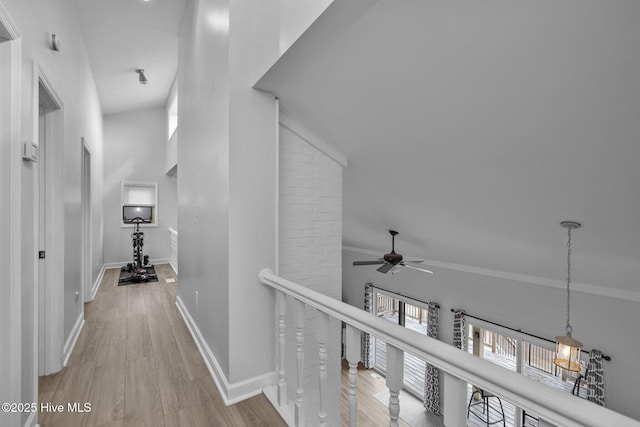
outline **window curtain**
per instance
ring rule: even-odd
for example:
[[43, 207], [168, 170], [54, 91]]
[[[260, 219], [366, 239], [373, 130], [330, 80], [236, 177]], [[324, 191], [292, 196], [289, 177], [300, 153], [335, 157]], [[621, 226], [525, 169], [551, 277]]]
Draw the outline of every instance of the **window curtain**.
[[604, 382], [602, 360], [602, 351], [594, 349], [590, 353], [586, 377], [587, 383], [587, 400], [595, 403], [601, 406], [605, 406], [604, 386]]
[[[427, 363], [425, 369], [424, 402], [425, 409], [436, 415], [440, 415], [439, 373], [438, 369]], [[433, 302], [429, 302], [427, 313], [427, 336], [438, 340], [438, 327], [439, 305]]]
[[454, 313], [454, 330], [453, 345], [459, 349], [466, 350], [466, 339], [465, 335], [466, 330], [465, 325], [465, 316], [463, 310], [456, 310]]
[[[366, 370], [372, 367], [371, 354], [371, 346], [370, 348], [371, 340], [369, 334], [363, 332], [362, 335], [361, 356], [361, 360], [363, 365]], [[373, 291], [371, 282], [365, 284], [364, 301], [364, 310], [372, 314], [374, 309], [373, 298]]]

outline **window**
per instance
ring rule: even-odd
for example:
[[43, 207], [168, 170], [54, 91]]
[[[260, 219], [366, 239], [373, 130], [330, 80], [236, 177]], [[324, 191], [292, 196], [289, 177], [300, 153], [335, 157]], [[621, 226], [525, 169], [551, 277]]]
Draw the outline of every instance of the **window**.
[[[410, 329], [423, 335], [427, 335], [427, 309], [420, 306], [420, 302], [414, 301], [410, 304], [410, 300], [391, 296], [381, 292], [376, 289], [374, 293], [375, 314], [379, 317]], [[422, 399], [424, 391], [424, 381], [426, 362], [410, 353], [404, 353], [404, 389]], [[386, 374], [386, 343], [380, 339], [373, 336], [374, 342], [374, 369]]]
[[142, 224], [141, 226], [158, 226], [158, 194], [157, 183], [151, 182], [143, 182], [123, 181], [121, 184], [121, 204], [119, 214], [122, 227], [133, 227], [133, 224], [125, 224], [122, 217], [123, 213], [123, 207], [127, 205], [148, 206], [152, 208], [152, 222], [149, 224]]

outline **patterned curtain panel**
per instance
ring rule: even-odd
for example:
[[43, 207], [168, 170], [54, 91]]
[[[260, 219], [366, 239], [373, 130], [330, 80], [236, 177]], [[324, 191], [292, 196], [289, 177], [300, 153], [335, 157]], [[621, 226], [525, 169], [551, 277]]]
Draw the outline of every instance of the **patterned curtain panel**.
[[[372, 367], [371, 361], [371, 357], [370, 336], [368, 333], [362, 333], [361, 358], [364, 368], [368, 369]], [[364, 301], [364, 310], [372, 314], [374, 308], [373, 305], [373, 291], [371, 283], [365, 284]]]
[[464, 350], [466, 350], [466, 343], [465, 330], [466, 332], [465, 323], [465, 316], [463, 310], [458, 310], [454, 312], [454, 330], [453, 345], [457, 348]]
[[[427, 363], [425, 370], [424, 403], [425, 409], [436, 415], [440, 415], [439, 372], [438, 374], [438, 369]], [[438, 327], [439, 305], [431, 301], [428, 305], [427, 316], [428, 314], [427, 335], [438, 340]]]
[[605, 406], [604, 386], [604, 382], [602, 362], [602, 351], [593, 349], [590, 354], [587, 371], [587, 400], [595, 403], [601, 406]]

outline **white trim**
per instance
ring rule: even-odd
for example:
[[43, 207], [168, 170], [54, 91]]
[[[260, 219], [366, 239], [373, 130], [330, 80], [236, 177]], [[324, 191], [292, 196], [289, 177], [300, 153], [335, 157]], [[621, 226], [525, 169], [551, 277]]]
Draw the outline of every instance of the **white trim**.
[[263, 389], [263, 393], [285, 422], [286, 425], [291, 426], [295, 425], [295, 405], [288, 403], [291, 401], [287, 400], [288, 404], [284, 406], [278, 405], [277, 392], [277, 387], [274, 385], [269, 385]]
[[169, 263], [176, 275], [178, 274], [178, 231], [171, 227], [168, 227], [170, 242], [170, 249], [171, 253]]
[[[82, 218], [81, 245], [82, 250], [81, 259], [81, 293], [83, 302], [88, 302], [93, 300], [92, 283], [91, 283], [93, 251], [92, 238], [93, 233], [92, 208], [92, 181], [91, 177], [92, 163], [92, 152], [85, 138], [81, 136], [81, 214]], [[88, 163], [86, 155], [88, 155]], [[88, 184], [87, 188], [84, 187]]]
[[94, 300], [100, 287], [105, 271], [106, 270], [105, 265], [103, 265], [92, 287], [90, 302]]
[[280, 110], [280, 102], [278, 98], [274, 98], [275, 106], [275, 145], [276, 143], [275, 152], [275, 193], [274, 191], [275, 199], [274, 207], [275, 211], [275, 223], [274, 228], [275, 236], [274, 243], [275, 241], [274, 253], [275, 257], [274, 264], [274, 271], [279, 275], [280, 249], [280, 211], [280, 140], [280, 119], [281, 115]]
[[[9, 180], [0, 184], [2, 192], [9, 195], [5, 210], [8, 215], [3, 219], [9, 223], [8, 235], [3, 237], [1, 252], [7, 261], [8, 291], [3, 297], [9, 301], [8, 317], [0, 316], [6, 323], [2, 326], [8, 329], [8, 347], [0, 356], [1, 360], [8, 364], [7, 375], [1, 375], [0, 378], [4, 383], [3, 387], [6, 392], [4, 396], [14, 402], [19, 402], [23, 396], [20, 395], [22, 380], [22, 286], [21, 266], [22, 262], [22, 217], [21, 213], [22, 195], [22, 128], [21, 124], [22, 74], [22, 42], [17, 27], [2, 4], [0, 2], [0, 25], [7, 30], [10, 40], [5, 42], [9, 48], [7, 54], [10, 59], [5, 63], [7, 74], [3, 73], [10, 80], [9, 96], [2, 100], [0, 108], [4, 118], [3, 123], [8, 124], [9, 157], [2, 159], [2, 167], [9, 169]], [[35, 381], [37, 387], [37, 375]]]
[[228, 382], [223, 371], [203, 336], [194, 320], [189, 313], [180, 296], [176, 296], [176, 304], [197, 346], [225, 404], [228, 406], [260, 394], [265, 387], [274, 383], [276, 378], [276, 372], [271, 372], [232, 384]]
[[85, 323], [84, 316], [84, 312], [81, 312], [70, 334], [65, 343], [63, 351], [63, 366], [67, 366], [68, 361], [71, 355], [77, 341]]
[[[434, 267], [456, 271], [475, 274], [507, 280], [560, 289], [566, 289], [566, 282], [563, 280], [559, 280], [541, 277], [501, 271], [433, 260], [425, 259], [424, 264], [430, 267]], [[624, 300], [627, 301], [640, 302], [640, 292], [615, 288], [610, 288], [589, 284], [572, 282], [572, 291]], [[343, 250], [379, 257], [381, 253], [374, 251], [348, 246], [342, 246]]]
[[[63, 103], [43, 67], [33, 60], [32, 90], [33, 139], [38, 142], [40, 88], [40, 84], [58, 108], [50, 109], [51, 124], [46, 127], [48, 143], [45, 143], [45, 180], [47, 200], [46, 206], [45, 246], [36, 249], [46, 251], [45, 289], [44, 298], [38, 305], [46, 308], [43, 321], [46, 330], [40, 330], [39, 335], [44, 334], [44, 349], [40, 349], [40, 355], [44, 355], [43, 371], [39, 373], [45, 375], [59, 371], [63, 368], [64, 352], [64, 234], [63, 159], [64, 123], [64, 108]], [[38, 292], [42, 284], [38, 283]], [[37, 268], [38, 259], [35, 263]]]
[[11, 40], [16, 40], [21, 36], [15, 24], [8, 13], [5, 7], [0, 2], [0, 23], [7, 31], [9, 35]]
[[280, 124], [294, 133], [323, 153], [338, 163], [343, 167], [347, 168], [348, 161], [347, 156], [340, 150], [332, 144], [328, 142], [321, 137], [305, 128], [285, 111], [280, 112], [279, 120]]

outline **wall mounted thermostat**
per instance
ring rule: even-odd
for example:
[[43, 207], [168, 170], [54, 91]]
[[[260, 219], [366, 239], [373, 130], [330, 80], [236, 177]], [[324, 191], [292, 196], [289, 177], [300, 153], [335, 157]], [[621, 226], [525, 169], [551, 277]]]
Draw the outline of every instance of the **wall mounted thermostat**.
[[22, 154], [23, 159], [28, 160], [33, 162], [37, 162], [39, 157], [39, 148], [38, 144], [32, 141], [25, 141], [23, 145], [23, 156]]

